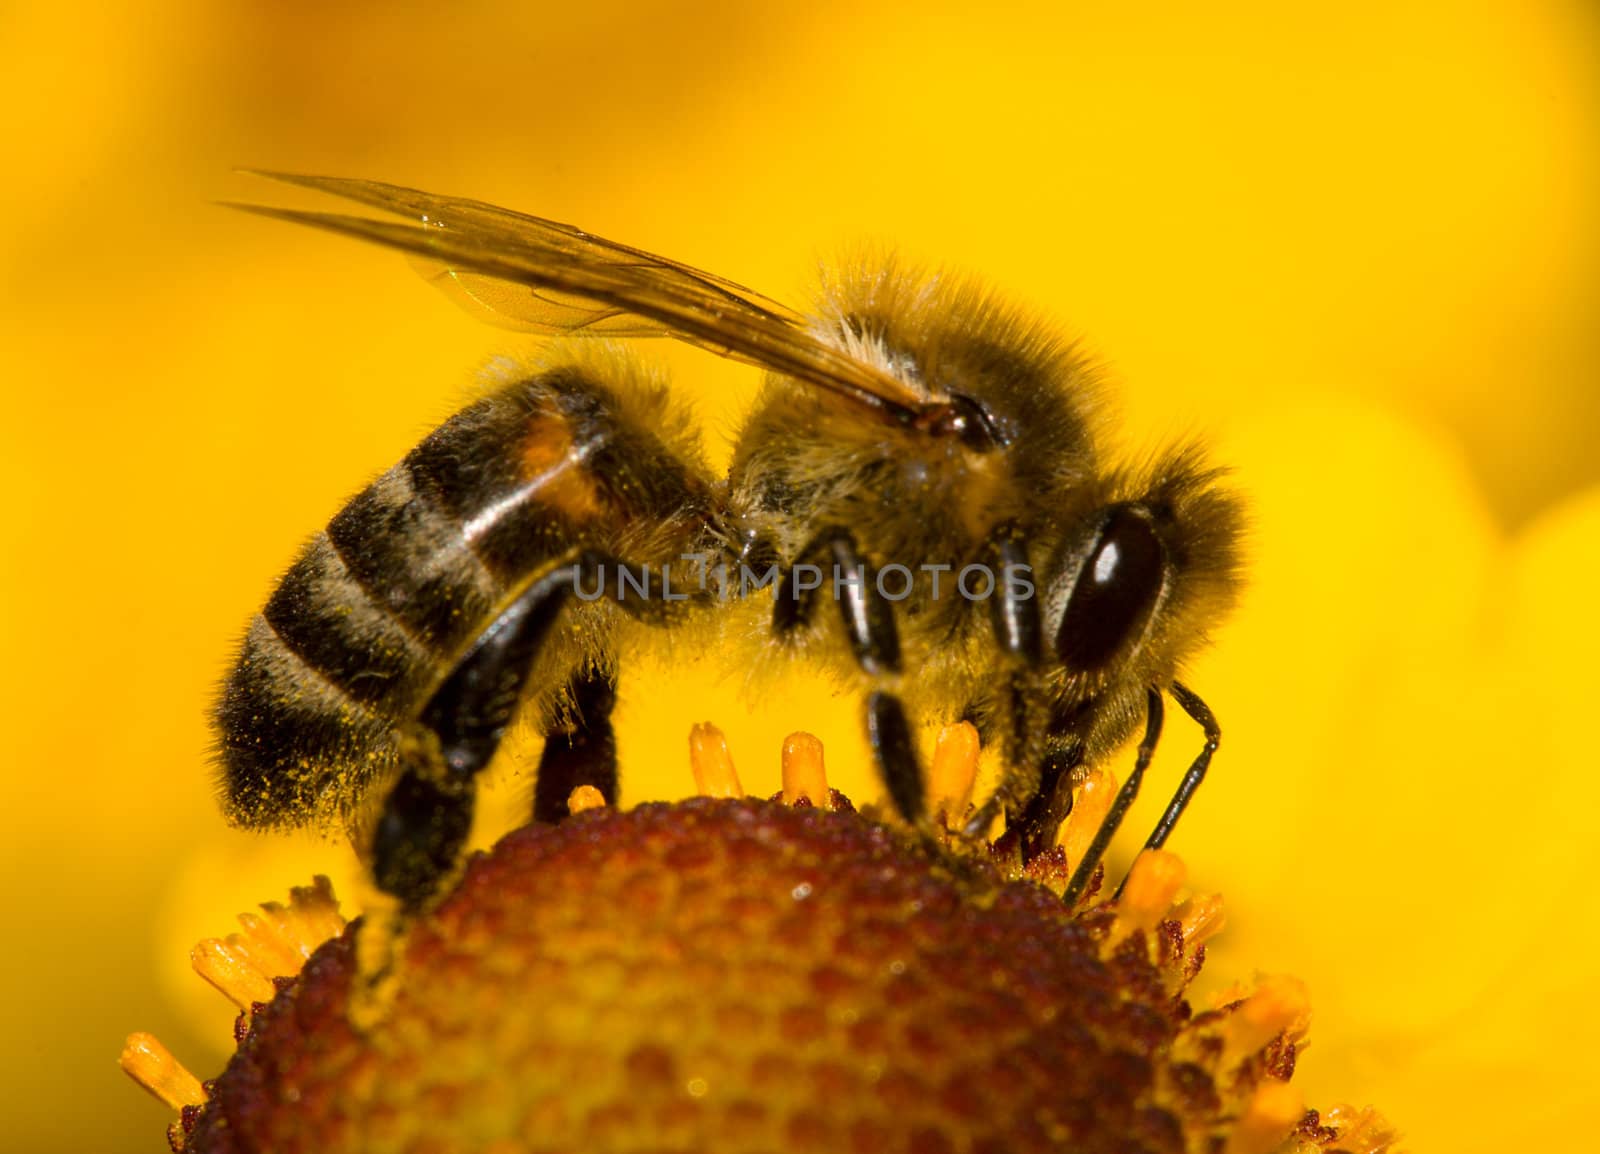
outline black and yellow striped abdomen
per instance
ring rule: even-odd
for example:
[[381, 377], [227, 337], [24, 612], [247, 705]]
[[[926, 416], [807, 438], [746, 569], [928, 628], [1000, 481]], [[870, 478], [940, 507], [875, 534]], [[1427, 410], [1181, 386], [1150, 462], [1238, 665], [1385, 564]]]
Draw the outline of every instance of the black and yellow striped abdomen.
[[[714, 491], [684, 416], [631, 364], [586, 361], [521, 379], [459, 412], [345, 506], [302, 552], [248, 630], [215, 712], [225, 810], [234, 823], [254, 827], [298, 825], [321, 818], [347, 818], [371, 784], [385, 778], [395, 762], [395, 727], [412, 716], [452, 663], [526, 581], [584, 547], [659, 565], [698, 545], [706, 528]], [[603, 637], [592, 629], [566, 661], [600, 660]]]

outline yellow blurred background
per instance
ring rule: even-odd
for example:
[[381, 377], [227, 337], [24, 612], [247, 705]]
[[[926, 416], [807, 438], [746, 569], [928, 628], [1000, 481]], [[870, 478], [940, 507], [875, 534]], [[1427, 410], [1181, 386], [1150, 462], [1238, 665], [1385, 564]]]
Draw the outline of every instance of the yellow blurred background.
[[[305, 200], [233, 172], [238, 165], [379, 178], [538, 211], [802, 301], [817, 260], [861, 240], [977, 271], [1064, 321], [1109, 365], [1127, 448], [1198, 430], [1213, 440], [1257, 510], [1250, 599], [1191, 678], [1224, 722], [1223, 753], [1176, 841], [1197, 886], [1226, 893], [1231, 921], [1206, 975], [1215, 987], [1265, 969], [1305, 976], [1318, 1014], [1298, 1079], [1313, 1104], [1377, 1102], [1422, 1150], [1567, 1149], [1586, 1122], [1593, 1082], [1595, 902], [1595, 573], [1600, 566], [1600, 35], [1594, 8], [1578, 0], [1287, 5], [1020, 5], [973, 15], [964, 5], [536, 4], [279, 3], [8, 5], [0, 81], [8, 163], [0, 244], [0, 478], [6, 511], [0, 559], [0, 705], [6, 721], [0, 859], [9, 928], [0, 962], [2, 1146], [40, 1151], [159, 1151], [167, 1115], [115, 1069], [123, 1035], [151, 1029], [204, 1077], [225, 1060], [231, 1013], [185, 972], [187, 945], [322, 868], [355, 898], [350, 862], [337, 845], [227, 831], [211, 802], [204, 713], [236, 636], [304, 537], [468, 395], [482, 366], [529, 343], [461, 315], [391, 255], [213, 207], [215, 199]], [[707, 670], [626, 683], [622, 733], [629, 800], [687, 792], [687, 724], [706, 716], [725, 726], [750, 789], [776, 789], [778, 739], [801, 724], [824, 736], [840, 784], [866, 797], [854, 708], [807, 685], [755, 714]], [[753, 375], [693, 352], [650, 349], [701, 402], [719, 458]], [[1199, 736], [1174, 718], [1149, 791], [1168, 790]], [[1142, 835], [1160, 798], [1152, 797], [1123, 840]], [[527, 781], [494, 791], [508, 813]]]

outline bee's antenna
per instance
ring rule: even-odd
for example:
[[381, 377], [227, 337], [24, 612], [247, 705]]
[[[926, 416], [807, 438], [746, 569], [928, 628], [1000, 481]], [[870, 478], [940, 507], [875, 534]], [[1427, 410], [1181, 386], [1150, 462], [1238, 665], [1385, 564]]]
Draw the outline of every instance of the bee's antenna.
[[[1212, 757], [1220, 742], [1220, 728], [1209, 708], [1202, 700], [1184, 685], [1174, 682], [1170, 688], [1173, 697], [1191, 718], [1201, 725], [1206, 735], [1206, 745], [1190, 766], [1157, 826], [1146, 843], [1145, 850], [1157, 850], [1163, 846], [1205, 775]], [[1126, 876], [1116, 892], [1119, 898], [1127, 884]]]
[[1220, 729], [1214, 716], [1205, 702], [1181, 683], [1175, 682], [1170, 686], [1170, 692], [1179, 705], [1205, 732], [1206, 744], [1189, 768], [1157, 826], [1146, 843], [1145, 849], [1160, 849], [1164, 844], [1205, 775], [1212, 757], [1220, 743]]

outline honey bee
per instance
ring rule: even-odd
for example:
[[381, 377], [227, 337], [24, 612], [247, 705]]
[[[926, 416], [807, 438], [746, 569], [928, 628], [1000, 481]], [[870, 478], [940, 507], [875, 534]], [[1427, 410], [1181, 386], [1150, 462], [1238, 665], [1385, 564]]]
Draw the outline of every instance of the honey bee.
[[724, 478], [711, 474], [685, 406], [622, 349], [607, 341], [567, 340], [547, 363], [458, 412], [346, 505], [305, 547], [249, 627], [215, 710], [224, 809], [234, 824], [266, 829], [342, 817], [362, 834], [376, 885], [412, 910], [433, 900], [463, 854], [476, 783], [519, 714], [544, 733], [532, 811], [535, 821], [560, 821], [573, 789], [590, 784], [614, 804], [618, 781], [611, 715], [619, 661], [649, 636], [698, 628], [737, 642], [761, 619], [754, 661], [810, 661], [861, 691], [868, 737], [889, 801], [907, 823], [929, 820], [912, 719], [971, 719], [1001, 750], [1003, 777], [965, 827], [974, 836], [1003, 811], [1026, 856], [1049, 849], [1071, 805], [1071, 786], [1144, 723], [1135, 763], [1066, 892], [1078, 898], [1137, 792], [1161, 731], [1167, 694], [1202, 727], [1205, 742], [1146, 845], [1162, 846], [1205, 773], [1220, 736], [1210, 709], [1179, 680], [1181, 668], [1237, 597], [1242, 506], [1195, 446], [1172, 449], [1138, 470], [1102, 466], [1087, 415], [1092, 373], [1069, 341], [974, 283], [885, 262], [832, 274], [811, 317], [721, 278], [566, 225], [484, 204], [364, 180], [263, 174], [354, 201], [402, 220], [244, 205], [250, 211], [367, 240], [427, 261], [437, 281], [500, 323], [573, 338], [669, 336], [766, 371]]

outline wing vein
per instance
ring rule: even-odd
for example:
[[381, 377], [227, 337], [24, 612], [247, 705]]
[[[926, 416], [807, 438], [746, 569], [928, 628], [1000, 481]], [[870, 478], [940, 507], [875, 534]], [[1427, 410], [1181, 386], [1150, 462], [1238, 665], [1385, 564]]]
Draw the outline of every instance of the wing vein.
[[276, 173], [258, 174], [334, 195], [409, 219], [393, 221], [332, 212], [234, 204], [245, 211], [326, 230], [400, 251], [443, 270], [428, 277], [435, 285], [465, 297], [469, 308], [496, 322], [540, 332], [600, 336], [670, 336], [720, 355], [773, 371], [853, 401], [900, 422], [912, 420], [925, 400], [904, 382], [834, 346], [812, 331], [803, 315], [725, 279], [587, 233], [575, 227], [465, 199], [440, 196], [378, 182]]

